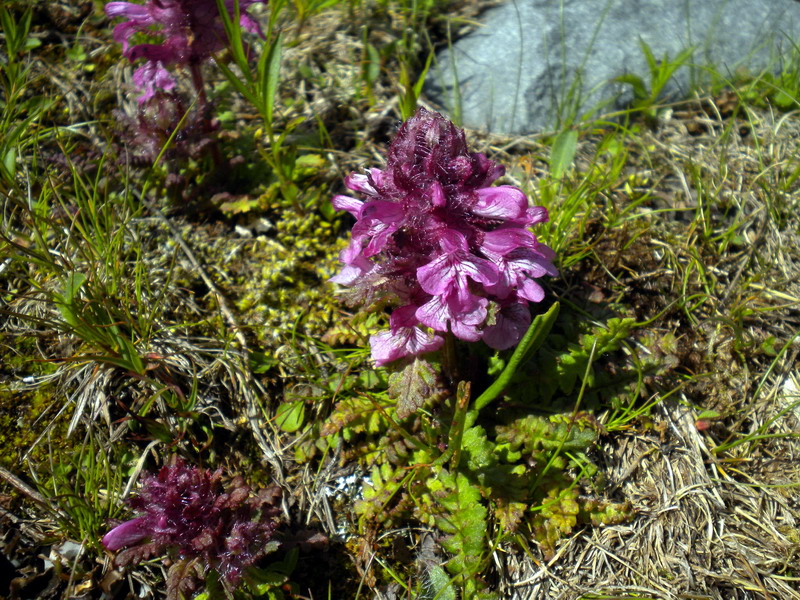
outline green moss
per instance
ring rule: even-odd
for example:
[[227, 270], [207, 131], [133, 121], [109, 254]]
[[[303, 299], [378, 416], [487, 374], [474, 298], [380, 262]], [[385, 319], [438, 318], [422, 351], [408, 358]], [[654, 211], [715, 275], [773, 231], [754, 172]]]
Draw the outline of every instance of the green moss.
[[[21, 466], [22, 458], [38, 438], [51, 419], [45, 418], [35, 425], [38, 417], [48, 411], [52, 403], [54, 386], [45, 385], [32, 389], [22, 388], [21, 384], [26, 378], [52, 374], [58, 367], [58, 363], [44, 360], [38, 344], [39, 338], [35, 335], [19, 335], [8, 333], [0, 333], [0, 368], [2, 372], [0, 379], [0, 446], [6, 450], [0, 455], [0, 466], [13, 471]], [[47, 452], [45, 445], [41, 445], [35, 449], [30, 458], [35, 461], [44, 458]], [[59, 440], [63, 438], [59, 425], [55, 425], [53, 439]]]
[[338, 253], [341, 246], [337, 241], [333, 225], [315, 214], [301, 215], [286, 211], [278, 222], [273, 236], [256, 239], [250, 249], [250, 268], [243, 270], [239, 277], [240, 293], [236, 305], [245, 322], [264, 345], [270, 346], [296, 331], [308, 335], [319, 336], [330, 327], [333, 314], [340, 309], [340, 301], [333, 296], [333, 289], [326, 281], [338, 270]]
[[[0, 388], [0, 446], [6, 450], [0, 455], [0, 465], [11, 471], [18, 471], [23, 462], [23, 458], [52, 420], [51, 418], [43, 418], [37, 424], [37, 419], [51, 408], [55, 386], [48, 385], [32, 390], [13, 390], [6, 387]], [[39, 444], [26, 459], [33, 463], [44, 463], [48, 460], [52, 444], [56, 444], [57, 449], [67, 449], [71, 443], [66, 437], [68, 418], [61, 418], [51, 430], [50, 444]]]
[[58, 368], [57, 363], [43, 360], [37, 343], [38, 337], [34, 335], [17, 335], [9, 333], [0, 333], [0, 362], [3, 370], [21, 378], [27, 375], [44, 375], [52, 373]]

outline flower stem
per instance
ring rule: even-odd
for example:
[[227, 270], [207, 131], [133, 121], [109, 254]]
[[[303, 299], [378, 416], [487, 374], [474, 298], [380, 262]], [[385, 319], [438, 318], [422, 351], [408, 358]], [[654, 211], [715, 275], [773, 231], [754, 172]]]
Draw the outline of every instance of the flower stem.
[[458, 360], [455, 341], [456, 339], [453, 333], [449, 331], [444, 336], [444, 344], [442, 348], [442, 372], [444, 380], [448, 386], [453, 387], [460, 380], [459, 375]]
[[[199, 64], [192, 64], [189, 68], [193, 85], [198, 96], [198, 110], [201, 117], [204, 133], [210, 134], [214, 133], [215, 128], [212, 123], [211, 114], [211, 108], [206, 93], [203, 75]], [[214, 134], [213, 142], [210, 146], [209, 151], [216, 170], [219, 170], [223, 165], [223, 159], [218, 142], [218, 137]]]

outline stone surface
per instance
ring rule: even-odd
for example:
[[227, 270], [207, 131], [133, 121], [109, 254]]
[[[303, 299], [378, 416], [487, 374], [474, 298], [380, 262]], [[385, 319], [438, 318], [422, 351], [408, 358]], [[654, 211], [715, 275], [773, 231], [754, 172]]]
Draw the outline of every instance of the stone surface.
[[754, 74], [766, 68], [778, 70], [794, 40], [800, 39], [800, 2], [790, 0], [511, 0], [488, 11], [480, 19], [483, 25], [439, 53], [426, 82], [426, 96], [453, 116], [458, 114], [454, 81], [458, 81], [463, 126], [495, 132], [519, 134], [547, 131], [597, 108], [603, 113], [629, 106], [634, 98], [631, 86], [613, 80], [620, 76], [633, 74], [641, 77], [649, 89], [651, 79], [641, 42], [648, 45], [657, 59], [677, 57], [684, 49], [694, 47], [693, 54], [663, 89], [662, 99], [676, 99], [687, 94], [694, 84], [708, 81], [708, 65], [725, 75], [744, 67]]

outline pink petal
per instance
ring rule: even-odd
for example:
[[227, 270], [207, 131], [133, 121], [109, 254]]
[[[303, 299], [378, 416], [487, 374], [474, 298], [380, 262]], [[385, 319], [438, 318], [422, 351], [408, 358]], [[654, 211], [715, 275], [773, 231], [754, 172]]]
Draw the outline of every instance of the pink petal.
[[352, 173], [345, 178], [345, 184], [348, 189], [371, 196], [376, 196], [378, 193], [373, 184], [373, 181], [378, 182], [383, 173], [378, 169], [372, 168], [369, 174]]
[[136, 544], [148, 535], [148, 530], [144, 527], [144, 518], [137, 518], [125, 522], [114, 528], [105, 535], [102, 540], [103, 545], [110, 551], [115, 551], [128, 546]]
[[522, 277], [518, 285], [518, 296], [533, 302], [539, 302], [543, 300], [545, 295], [543, 288], [533, 279]]
[[336, 195], [331, 200], [333, 207], [337, 210], [344, 210], [351, 213], [354, 217], [359, 218], [362, 206], [363, 206], [364, 202], [348, 196], [342, 195]]
[[423, 290], [434, 295], [441, 295], [452, 291], [457, 287], [466, 287], [466, 277], [486, 285], [494, 284], [498, 279], [499, 274], [497, 269], [490, 261], [476, 256], [468, 252], [466, 238], [460, 233], [449, 229], [442, 236], [440, 243], [444, 253], [429, 263], [418, 268], [416, 272], [418, 280]]
[[395, 331], [401, 328], [406, 327], [406, 328], [416, 326], [419, 322], [416, 316], [417, 305], [410, 304], [408, 305], [394, 309], [390, 317], [390, 323], [392, 331]]
[[132, 20], [139, 20], [143, 21], [148, 20], [152, 21], [146, 7], [128, 2], [109, 2], [104, 9], [107, 16], [112, 18], [119, 17], [127, 17]]
[[240, 17], [240, 27], [249, 33], [257, 35], [263, 37], [263, 33], [261, 29], [260, 25], [257, 21], [247, 14], [241, 12]]
[[532, 248], [536, 245], [536, 239], [533, 233], [525, 229], [516, 227], [507, 227], [485, 233], [481, 248], [489, 253], [504, 256], [517, 249], [525, 247]]
[[167, 91], [173, 89], [176, 84], [175, 80], [165, 68], [161, 62], [152, 62], [148, 61], [135, 71], [133, 77], [134, 83], [145, 93], [137, 99], [140, 104], [144, 103], [155, 95], [155, 92], [160, 89]]
[[496, 324], [484, 329], [482, 338], [485, 343], [496, 350], [504, 350], [517, 344], [530, 326], [531, 318], [529, 310], [525, 304], [519, 303], [514, 303], [500, 309], [496, 317]]
[[398, 203], [386, 201], [370, 201], [365, 203], [361, 209], [360, 218], [351, 231], [353, 239], [370, 239], [363, 250], [366, 257], [373, 256], [381, 251], [388, 241], [389, 237], [402, 225], [405, 216], [402, 206]]
[[449, 328], [458, 338], [470, 341], [477, 341], [481, 335], [477, 328], [486, 318], [486, 310], [487, 300], [473, 296], [456, 298], [457, 294], [449, 294], [447, 297], [435, 296], [417, 309], [416, 316], [420, 322], [438, 331], [446, 332]]
[[382, 331], [370, 337], [371, 354], [378, 367], [392, 361], [409, 356], [413, 356], [438, 350], [445, 341], [439, 336], [424, 332], [419, 327], [403, 327], [396, 331]]
[[548, 210], [544, 207], [539, 206], [535, 206], [528, 209], [527, 213], [528, 217], [528, 222], [525, 224], [528, 226], [549, 221], [549, 215]]
[[471, 209], [473, 213], [486, 218], [508, 220], [515, 219], [525, 214], [528, 207], [528, 199], [520, 189], [512, 186], [504, 185], [490, 188], [483, 188], [476, 190], [478, 200]]
[[359, 261], [367, 261], [362, 252], [362, 247], [361, 238], [352, 238], [350, 244], [340, 252], [339, 257], [340, 262], [346, 265], [355, 265], [359, 264]]
[[453, 287], [453, 283], [458, 275], [458, 272], [449, 255], [441, 255], [432, 262], [417, 269], [416, 274], [421, 287], [426, 292], [435, 295], [443, 295]]
[[363, 256], [360, 255], [355, 257], [351, 264], [346, 264], [338, 274], [328, 280], [339, 285], [349, 286], [368, 273], [376, 266]]

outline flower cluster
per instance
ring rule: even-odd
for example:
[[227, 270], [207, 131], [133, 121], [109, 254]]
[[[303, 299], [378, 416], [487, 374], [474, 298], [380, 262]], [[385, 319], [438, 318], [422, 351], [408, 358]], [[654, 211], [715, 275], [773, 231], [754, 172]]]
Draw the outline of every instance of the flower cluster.
[[[190, 104], [179, 93], [159, 93], [156, 99], [143, 105], [132, 115], [123, 110], [114, 110], [112, 114], [116, 121], [120, 137], [126, 147], [130, 159], [135, 166], [151, 166], [163, 152], [169, 172], [167, 186], [189, 190], [186, 180], [173, 183], [169, 180], [182, 178], [178, 173], [190, 158], [197, 160], [211, 147], [215, 144], [219, 123], [216, 119], [210, 118], [211, 111], [198, 108], [191, 110]], [[177, 135], [172, 134], [183, 123]]]
[[378, 365], [439, 349], [444, 342], [439, 333], [450, 332], [462, 340], [475, 341], [481, 339], [494, 349], [507, 349], [519, 341], [532, 320], [526, 303], [542, 301], [545, 293], [536, 278], [559, 273], [553, 265], [554, 252], [537, 240], [527, 227], [549, 220], [546, 208], [530, 206], [523, 191], [508, 185], [488, 187], [504, 173], [504, 168], [480, 153], [468, 152], [464, 132], [439, 114], [421, 109], [401, 126], [389, 149], [386, 167], [348, 176], [345, 181], [347, 188], [366, 197], [365, 201], [342, 195], [333, 197], [334, 208], [348, 211], [356, 218], [349, 246], [339, 255], [344, 267], [331, 281], [359, 289], [363, 298], [392, 296], [400, 303], [390, 316], [390, 330], [373, 335], [370, 342], [373, 357]]
[[[134, 82], [144, 93], [139, 99], [139, 103], [144, 103], [155, 95], [158, 90], [170, 91], [176, 86], [176, 81], [166, 66], [179, 65], [195, 68], [227, 45], [227, 39], [216, 0], [148, 0], [144, 6], [128, 2], [109, 2], [104, 9], [109, 17], [123, 17], [127, 19], [114, 28], [114, 40], [123, 45], [123, 55], [132, 62], [144, 57], [147, 61], [136, 70], [133, 77]], [[264, 2], [261, 0], [238, 0], [240, 11], [240, 26], [250, 33], [262, 34], [257, 22], [245, 12], [252, 4]], [[161, 43], [130, 44], [130, 38], [137, 32], [162, 36]], [[234, 13], [236, 0], [224, 0], [230, 14]]]
[[189, 467], [179, 460], [174, 464], [163, 467], [156, 476], [145, 476], [140, 494], [128, 502], [141, 515], [119, 525], [104, 536], [102, 542], [108, 550], [114, 551], [126, 548], [117, 558], [117, 564], [124, 565], [170, 551], [176, 552], [182, 559], [200, 558], [206, 568], [213, 568], [232, 585], [238, 582], [244, 569], [274, 548], [275, 544], [269, 544], [277, 525], [279, 491], [275, 489], [263, 490], [254, 496], [239, 476], [226, 486], [222, 485], [222, 472]]

